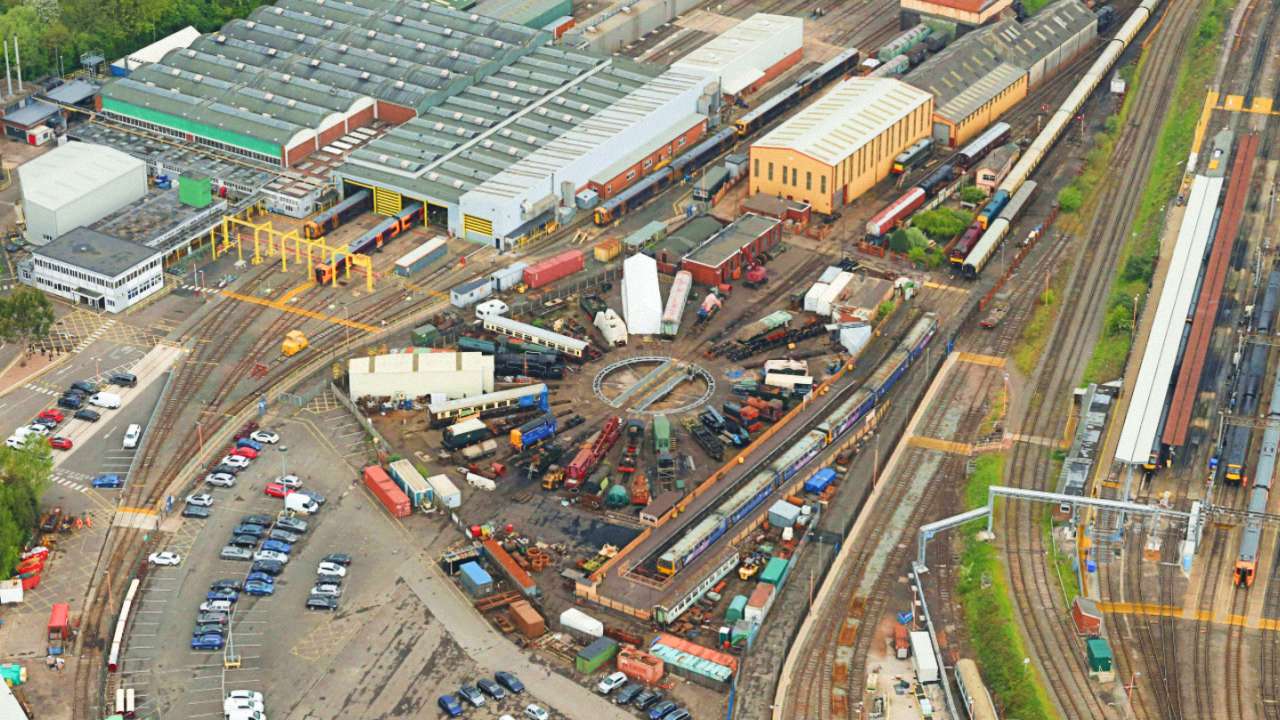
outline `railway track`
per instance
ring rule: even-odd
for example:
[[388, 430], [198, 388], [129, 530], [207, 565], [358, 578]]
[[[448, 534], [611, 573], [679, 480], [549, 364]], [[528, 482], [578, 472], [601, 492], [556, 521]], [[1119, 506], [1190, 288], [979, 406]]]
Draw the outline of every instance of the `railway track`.
[[[1165, 3], [1161, 29], [1150, 45], [1146, 72], [1134, 98], [1134, 123], [1121, 132], [1110, 176], [1109, 201], [1095, 216], [1063, 296], [1064, 303], [1040, 364], [1025, 387], [1034, 389], [1021, 424], [1021, 433], [1048, 438], [1058, 438], [1072, 402], [1072, 392], [1098, 333], [1112, 275], [1143, 188], [1119, 178], [1147, 177], [1160, 123], [1173, 90], [1183, 39], [1196, 15], [1195, 3]], [[1044, 553], [1040, 508], [1029, 503], [1012, 503], [1000, 522], [1014, 603], [1023, 619], [1023, 626], [1040, 670], [1049, 679], [1049, 691], [1065, 717], [1113, 717], [1117, 714], [1100, 699], [1089, 681], [1082, 648], [1065, 621], [1067, 611], [1061, 593], [1050, 586], [1042, 560]], [[1031, 443], [1016, 443], [1011, 451], [1006, 481], [1015, 486], [1036, 489], [1055, 489], [1057, 479], [1049, 473], [1053, 465], [1050, 448]]]
[[[1262, 632], [1259, 645], [1259, 691], [1258, 695], [1259, 715], [1265, 720], [1280, 720], [1280, 631]], [[1273, 619], [1280, 618], [1280, 548], [1276, 548], [1272, 557], [1271, 568], [1263, 601], [1262, 614], [1263, 619]]]

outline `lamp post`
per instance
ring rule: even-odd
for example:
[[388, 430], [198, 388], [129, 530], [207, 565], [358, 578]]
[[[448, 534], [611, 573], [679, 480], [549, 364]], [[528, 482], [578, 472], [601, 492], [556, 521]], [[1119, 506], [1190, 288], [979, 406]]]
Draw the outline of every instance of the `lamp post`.
[[281, 460], [281, 477], [287, 475], [286, 468], [286, 459], [288, 450], [288, 446], [280, 445], [278, 448]]

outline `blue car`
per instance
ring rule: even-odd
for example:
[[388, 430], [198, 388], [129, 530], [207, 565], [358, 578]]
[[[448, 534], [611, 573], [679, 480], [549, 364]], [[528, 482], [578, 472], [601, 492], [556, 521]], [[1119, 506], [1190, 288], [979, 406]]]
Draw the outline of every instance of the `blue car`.
[[438, 707], [450, 717], [460, 717], [463, 713], [463, 708], [457, 697], [451, 694], [447, 694], [439, 697], [438, 702]]
[[262, 543], [261, 549], [264, 550], [279, 552], [288, 555], [291, 551], [291, 544], [278, 540], [267, 540]]
[[245, 583], [245, 592], [251, 595], [258, 596], [271, 596], [274, 592], [274, 587], [273, 583], [269, 583], [258, 580], [252, 580]]
[[238, 594], [236, 591], [228, 589], [219, 589], [217, 590], [212, 590], [207, 593], [206, 599], [210, 601], [219, 600], [226, 600], [230, 602], [235, 603], [238, 598]]
[[236, 442], [236, 448], [245, 447], [250, 448], [256, 452], [261, 452], [263, 448], [261, 444], [249, 438], [242, 438]]
[[246, 582], [251, 581], [257, 581], [270, 583], [274, 583], [274, 577], [267, 573], [259, 571], [251, 571], [246, 577]]
[[123, 487], [123, 480], [119, 475], [113, 474], [103, 474], [96, 477], [92, 481], [93, 488], [112, 489], [117, 489]]
[[192, 637], [190, 648], [194, 650], [222, 650], [224, 645], [224, 637], [220, 634], [210, 633]]

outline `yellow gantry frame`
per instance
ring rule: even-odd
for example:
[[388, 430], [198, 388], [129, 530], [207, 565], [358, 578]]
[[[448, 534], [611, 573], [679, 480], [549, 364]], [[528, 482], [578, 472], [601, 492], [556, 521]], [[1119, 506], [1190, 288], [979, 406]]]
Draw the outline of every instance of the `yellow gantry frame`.
[[[254, 265], [262, 263], [264, 248], [266, 257], [279, 255], [282, 271], [287, 271], [288, 256], [291, 245], [295, 262], [301, 262], [304, 247], [309, 278], [314, 276], [314, 252], [319, 254], [319, 262], [331, 264], [344, 257], [349, 258], [350, 262], [344, 265], [346, 279], [350, 279], [350, 265], [356, 265], [364, 270], [366, 277], [366, 290], [372, 293], [374, 277], [371, 258], [360, 253], [350, 253], [348, 245], [330, 247], [323, 237], [308, 239], [299, 235], [297, 229], [282, 231], [275, 229], [270, 221], [259, 223], [250, 220], [260, 208], [250, 207], [245, 212], [243, 217], [227, 215], [222, 218], [220, 244], [216, 227], [210, 234], [210, 247], [212, 256], [215, 260], [219, 255], [219, 247], [224, 255], [234, 245], [239, 259], [244, 260], [244, 243], [246, 239], [241, 233], [242, 229], [252, 231], [253, 253], [251, 260]], [[331, 285], [337, 285], [337, 271], [332, 274]]]

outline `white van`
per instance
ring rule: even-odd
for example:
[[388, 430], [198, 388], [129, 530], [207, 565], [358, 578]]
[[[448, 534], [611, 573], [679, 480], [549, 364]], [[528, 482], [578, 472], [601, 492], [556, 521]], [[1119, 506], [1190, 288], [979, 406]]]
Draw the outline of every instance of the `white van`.
[[120, 407], [122, 402], [121, 397], [113, 393], [102, 392], [92, 395], [89, 399], [89, 403], [95, 406], [108, 409], [116, 409]]
[[290, 493], [284, 497], [284, 505], [286, 509], [295, 512], [308, 515], [317, 512], [319, 506], [314, 500], [300, 493]]
[[141, 425], [136, 424], [130, 424], [125, 433], [123, 439], [123, 447], [126, 449], [133, 449], [137, 447], [139, 442], [142, 431]]

